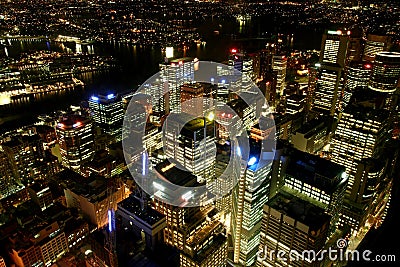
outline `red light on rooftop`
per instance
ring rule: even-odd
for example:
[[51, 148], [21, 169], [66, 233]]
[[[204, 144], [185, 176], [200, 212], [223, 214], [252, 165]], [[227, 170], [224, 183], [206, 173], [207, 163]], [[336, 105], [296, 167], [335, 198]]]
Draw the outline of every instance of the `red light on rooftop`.
[[231, 53], [237, 53], [237, 49], [236, 48], [232, 48], [234, 49], [231, 49]]
[[270, 84], [269, 80], [267, 83], [266, 81], [266, 85], [269, 86]]
[[373, 66], [370, 64], [366, 64], [363, 66], [367, 69], [369, 69]]

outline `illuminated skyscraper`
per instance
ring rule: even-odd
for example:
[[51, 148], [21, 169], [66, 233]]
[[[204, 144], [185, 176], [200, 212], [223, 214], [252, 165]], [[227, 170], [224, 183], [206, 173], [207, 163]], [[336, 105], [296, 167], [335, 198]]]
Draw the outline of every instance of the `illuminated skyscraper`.
[[[312, 203], [285, 192], [280, 192], [266, 203], [263, 207], [263, 214], [261, 230], [261, 240], [259, 246], [259, 255], [257, 262], [257, 267], [270, 266], [319, 266], [320, 262], [316, 261], [315, 256], [318, 260], [317, 254], [324, 246], [327, 239], [330, 222], [331, 217], [325, 213], [323, 209]], [[310, 254], [302, 254], [303, 251], [310, 251], [315, 252]], [[294, 260], [288, 256], [300, 256]], [[292, 253], [296, 250], [299, 254]], [[283, 251], [285, 256], [281, 257]], [[279, 256], [275, 253], [282, 253]]]
[[379, 152], [380, 144], [386, 139], [387, 131], [388, 112], [384, 110], [375, 110], [371, 107], [359, 106], [351, 104], [343, 111], [342, 116], [338, 124], [332, 144], [333, 161], [341, 165], [346, 167], [346, 171], [349, 176], [349, 181], [347, 190], [349, 194], [353, 190], [354, 178], [357, 171], [357, 167], [361, 160], [366, 158], [370, 158], [374, 156]]
[[168, 114], [169, 111], [180, 111], [180, 88], [184, 83], [188, 83], [193, 82], [194, 78], [194, 70], [196, 62], [190, 58], [180, 58], [178, 59], [174, 59], [169, 61], [164, 64], [160, 64], [160, 78], [162, 85], [163, 90], [160, 91], [165, 93], [169, 90], [169, 92], [165, 97], [164, 101], [166, 106], [165, 110]]
[[340, 30], [335, 31], [329, 30], [323, 35], [322, 42], [320, 58], [320, 62], [323, 63], [336, 64], [343, 68], [345, 66], [350, 32], [344, 33]]
[[[198, 118], [184, 121], [188, 114], [182, 113], [180, 114], [171, 114], [166, 122], [165, 131], [165, 142], [163, 146], [167, 157], [175, 160], [190, 172], [197, 176], [200, 182], [206, 181], [211, 182], [215, 175], [215, 130], [214, 113], [210, 113], [209, 118]], [[178, 130], [182, 127], [181, 131]]]
[[360, 87], [368, 90], [368, 84], [371, 74], [372, 67], [372, 63], [366, 62], [358, 62], [352, 61], [346, 68], [345, 86], [343, 100], [343, 104], [346, 105], [349, 103], [352, 93], [356, 88]]
[[[157, 182], [153, 182], [153, 186], [156, 191], [154, 195], [153, 204], [154, 209], [166, 216], [166, 226], [164, 229], [164, 242], [169, 245], [178, 249], [180, 253], [180, 260], [181, 266], [221, 266], [219, 264], [225, 264], [226, 260], [227, 246], [222, 225], [219, 221], [219, 217], [213, 205], [186, 207], [189, 199], [193, 197], [193, 192], [187, 187], [197, 187], [201, 185], [197, 181], [197, 177], [189, 172], [176, 167], [176, 163], [172, 163], [166, 160], [155, 167], [155, 169], [162, 178], [180, 187], [173, 190], [164, 186]], [[166, 203], [165, 201], [176, 203], [177, 206]]]
[[[379, 99], [374, 92], [362, 90], [353, 94], [351, 102], [344, 111], [337, 127], [332, 145], [332, 160], [346, 167], [346, 172], [349, 178], [341, 219], [342, 223], [350, 225], [354, 234], [360, 231], [365, 233], [365, 227], [378, 226], [383, 218], [385, 209], [390, 195], [391, 185], [391, 177], [387, 175], [386, 168], [390, 165], [388, 157], [383, 154], [386, 149], [384, 146], [389, 140], [389, 136], [388, 123], [390, 119], [389, 111], [378, 107]], [[381, 193], [386, 192], [386, 197]]]
[[345, 167], [339, 165], [317, 155], [308, 154], [284, 145], [277, 153], [277, 162], [275, 163], [272, 171], [271, 182], [270, 198], [279, 192], [287, 192], [293, 194], [306, 201], [310, 201], [324, 210], [326, 214], [331, 216], [330, 234], [336, 230], [344, 199], [347, 182], [347, 176], [345, 172]]
[[79, 171], [81, 166], [85, 163], [91, 160], [91, 159], [94, 154], [94, 142], [93, 127], [92, 123], [89, 119], [79, 115], [66, 115], [60, 119], [56, 127], [56, 132], [60, 148], [60, 151], [63, 165], [76, 171]]
[[122, 106], [122, 102], [121, 98], [117, 95], [111, 94], [106, 95], [100, 95], [92, 96], [89, 100], [89, 107], [95, 124], [107, 133], [111, 135], [119, 142], [122, 138], [122, 128], [124, 112]]
[[277, 82], [276, 89], [282, 96], [285, 86], [286, 75], [287, 63], [287, 59], [285, 56], [277, 55], [275, 56], [273, 56], [272, 67], [274, 72], [276, 72], [277, 78]]
[[180, 91], [181, 111], [196, 116], [196, 117], [202, 115], [202, 114], [211, 112], [213, 105], [213, 101], [204, 101], [201, 99], [195, 99], [198, 98], [212, 98], [213, 96], [214, 86], [210, 84], [195, 82], [197, 83], [186, 83], [181, 86]]
[[260, 239], [260, 234], [262, 214], [262, 210], [263, 206], [268, 199], [269, 185], [269, 180], [267, 176], [269, 175], [270, 165], [258, 157], [261, 150], [261, 142], [257, 142], [251, 139], [250, 142], [250, 154], [248, 163], [244, 175], [239, 178], [239, 182], [233, 190], [231, 222], [231, 231], [233, 246], [233, 262], [244, 266], [250, 266], [256, 261], [256, 255]]
[[333, 116], [339, 109], [341, 105], [340, 101], [343, 89], [343, 68], [337, 65], [326, 64], [322, 64], [320, 68], [317, 70], [316, 81], [316, 85], [313, 100], [312, 109], [318, 111], [325, 113], [328, 115]]
[[392, 93], [396, 91], [399, 87], [400, 71], [400, 53], [396, 52], [381, 52], [376, 55], [375, 60], [370, 81], [369, 82], [368, 87], [372, 90], [385, 93]]
[[377, 54], [381, 52], [388, 51], [391, 44], [391, 39], [389, 36], [381, 35], [367, 34], [367, 39], [364, 50], [363, 60], [371, 61], [371, 62], [375, 60], [376, 53]]

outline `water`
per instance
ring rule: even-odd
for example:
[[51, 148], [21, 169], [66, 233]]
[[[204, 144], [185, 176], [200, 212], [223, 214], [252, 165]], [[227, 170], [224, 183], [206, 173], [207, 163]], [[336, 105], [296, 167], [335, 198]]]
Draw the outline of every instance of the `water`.
[[[104, 42], [91, 45], [78, 45], [57, 43], [43, 40], [11, 41], [11, 47], [6, 48], [3, 55], [12, 58], [19, 58], [21, 53], [42, 50], [64, 52], [84, 52], [116, 57], [121, 67], [106, 72], [88, 73], [78, 76], [86, 85], [84, 89], [80, 90], [58, 92], [30, 99], [26, 99], [8, 106], [0, 106], [0, 132], [1, 132], [35, 122], [37, 115], [67, 108], [72, 104], [77, 104], [81, 101], [87, 99], [92, 95], [100, 92], [109, 91], [121, 93], [135, 90], [148, 78], [159, 71], [159, 63], [163, 62], [162, 48], [158, 46], [148, 47], [115, 42]], [[193, 45], [189, 47], [176, 47], [174, 52], [176, 57], [183, 56], [196, 57], [200, 60], [222, 62], [228, 58], [230, 48], [234, 47], [246, 49], [250, 53], [265, 47], [267, 39], [243, 38], [244, 36], [257, 37], [265, 37], [265, 33], [272, 30], [270, 25], [260, 18], [256, 20], [236, 21], [227, 20], [221, 21], [208, 21], [204, 26], [199, 28], [206, 41], [205, 45]], [[307, 34], [300, 35], [298, 30], [294, 29], [294, 48], [305, 49], [319, 49], [321, 36], [319, 32], [307, 30]]]

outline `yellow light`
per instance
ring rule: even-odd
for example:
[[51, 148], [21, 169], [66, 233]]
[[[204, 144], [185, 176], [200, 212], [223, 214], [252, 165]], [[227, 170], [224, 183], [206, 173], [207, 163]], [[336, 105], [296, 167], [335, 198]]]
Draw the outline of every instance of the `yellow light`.
[[0, 94], [0, 105], [5, 105], [10, 104], [11, 100], [10, 96], [4, 94]]
[[169, 58], [173, 58], [174, 56], [174, 54], [173, 47], [166, 47], [166, 57]]
[[214, 112], [210, 112], [207, 116], [207, 118], [209, 121], [213, 121], [215, 117], [215, 116]]

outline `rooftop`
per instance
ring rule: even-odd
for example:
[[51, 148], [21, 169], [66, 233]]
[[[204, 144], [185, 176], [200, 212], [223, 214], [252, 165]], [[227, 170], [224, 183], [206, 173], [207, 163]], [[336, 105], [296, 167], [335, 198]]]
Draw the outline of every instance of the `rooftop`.
[[301, 199], [297, 197], [283, 191], [280, 192], [267, 202], [266, 205], [310, 227], [311, 230], [317, 230], [321, 228], [325, 223], [329, 223], [331, 216], [327, 215], [323, 209], [307, 201]]
[[289, 161], [286, 171], [286, 173], [310, 185], [318, 188], [328, 193], [333, 193], [339, 186], [344, 184], [346, 180], [342, 175], [345, 171], [345, 167], [328, 160], [320, 157], [316, 155], [309, 154], [305, 152], [300, 151], [296, 149], [290, 149], [288, 153]]
[[149, 207], [145, 210], [141, 209], [141, 204], [135, 196], [131, 195], [129, 197], [119, 203], [118, 202], [118, 207], [121, 207], [140, 218], [142, 220], [146, 222], [150, 225], [153, 225], [162, 220], [165, 216]]

